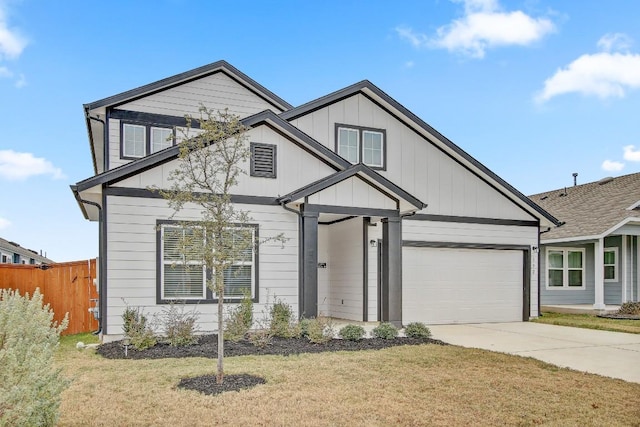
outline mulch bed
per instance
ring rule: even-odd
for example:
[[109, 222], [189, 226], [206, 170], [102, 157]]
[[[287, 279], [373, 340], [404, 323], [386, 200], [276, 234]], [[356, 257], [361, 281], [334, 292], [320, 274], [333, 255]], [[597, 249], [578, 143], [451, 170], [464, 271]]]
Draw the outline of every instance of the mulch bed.
[[[426, 338], [421, 339], [402, 337], [391, 339], [370, 338], [357, 341], [334, 339], [324, 344], [312, 344], [305, 338], [293, 338], [289, 339], [274, 337], [266, 347], [262, 348], [257, 347], [247, 341], [241, 341], [236, 343], [225, 341], [224, 353], [226, 357], [252, 355], [280, 355], [285, 356], [309, 353], [344, 351], [376, 350], [403, 345], [418, 345], [425, 344], [448, 345], [442, 341]], [[125, 357], [123, 341], [117, 341], [100, 345], [97, 349], [97, 353], [108, 359], [151, 359], [196, 357], [217, 358], [217, 335], [205, 335], [200, 337], [197, 344], [183, 347], [173, 347], [165, 343], [159, 343], [155, 346], [144, 350], [137, 350], [129, 348]], [[252, 387], [266, 382], [263, 378], [244, 374], [238, 375], [226, 375], [222, 384], [216, 384], [216, 375], [208, 375], [182, 379], [177, 387], [198, 391], [210, 395], [230, 391], [236, 391]]]

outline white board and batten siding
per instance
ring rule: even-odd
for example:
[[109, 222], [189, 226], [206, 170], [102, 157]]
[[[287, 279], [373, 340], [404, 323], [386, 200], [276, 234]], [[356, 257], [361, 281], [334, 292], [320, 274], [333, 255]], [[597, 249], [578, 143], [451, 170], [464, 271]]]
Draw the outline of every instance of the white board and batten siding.
[[423, 213], [442, 215], [451, 215], [488, 218], [534, 220], [532, 216], [519, 207], [511, 200], [413, 130], [360, 94], [358, 94], [291, 121], [292, 124], [311, 136], [330, 149], [335, 151], [335, 123], [386, 130], [386, 169], [377, 172], [429, 205]]
[[[156, 219], [167, 219], [172, 212], [161, 199], [145, 199], [114, 196], [108, 196], [107, 258], [108, 262], [107, 277], [109, 285], [108, 296], [107, 331], [109, 336], [122, 334], [122, 313], [126, 305], [143, 308], [147, 315], [152, 316], [162, 311], [163, 305], [156, 305]], [[256, 314], [266, 310], [267, 296], [272, 304], [275, 297], [291, 305], [295, 313], [298, 309], [298, 220], [296, 215], [284, 211], [278, 206], [252, 205], [239, 205], [240, 209], [250, 212], [252, 223], [258, 223], [260, 238], [272, 237], [282, 233], [288, 239], [283, 245], [279, 242], [267, 242], [259, 246], [259, 303], [254, 305]], [[202, 303], [195, 307], [200, 314], [200, 329], [204, 332], [217, 331], [216, 314], [216, 304]], [[195, 220], [199, 218], [200, 208], [192, 207], [183, 210], [177, 220]]]

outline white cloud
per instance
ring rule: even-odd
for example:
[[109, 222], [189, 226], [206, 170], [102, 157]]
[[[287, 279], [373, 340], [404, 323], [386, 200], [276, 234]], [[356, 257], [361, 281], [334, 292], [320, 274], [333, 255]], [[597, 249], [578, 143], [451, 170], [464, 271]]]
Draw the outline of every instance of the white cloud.
[[66, 177], [59, 168], [54, 167], [52, 163], [43, 158], [35, 157], [30, 153], [21, 153], [10, 150], [0, 150], [0, 176], [10, 180], [23, 180], [32, 176], [43, 175], [49, 175], [54, 179], [63, 179]]
[[602, 163], [601, 167], [604, 171], [613, 172], [621, 171], [624, 167], [624, 163], [615, 161], [606, 160]]
[[7, 228], [11, 225], [11, 222], [8, 220], [4, 218], [0, 217], [0, 230]]
[[640, 162], [640, 150], [635, 150], [635, 146], [633, 145], [630, 145], [623, 147], [624, 155], [623, 153], [623, 158], [628, 161], [639, 162]]
[[437, 29], [436, 36], [431, 38], [423, 34], [417, 33], [407, 27], [395, 28], [400, 37], [408, 41], [415, 47], [421, 47], [444, 48], [450, 51], [460, 52], [475, 58], [483, 58], [487, 49], [495, 47], [516, 45], [525, 46], [532, 44], [555, 30], [553, 22], [546, 18], [534, 18], [521, 11], [502, 12], [497, 0], [462, 0], [465, 10], [463, 17]]
[[625, 34], [621, 33], [610, 33], [604, 35], [597, 43], [598, 48], [599, 48], [603, 51], [609, 52], [614, 51], [626, 51], [630, 48], [633, 43], [633, 41], [630, 37]]
[[6, 11], [2, 2], [0, 2], [0, 59], [14, 59], [20, 56], [20, 55], [28, 43], [26, 38], [20, 34], [19, 30], [9, 27], [6, 16]]
[[635, 54], [628, 52], [633, 40], [623, 33], [609, 33], [600, 38], [597, 45], [601, 52], [582, 55], [564, 68], [558, 69], [553, 76], [545, 80], [543, 89], [536, 95], [535, 100], [540, 103], [547, 101], [555, 96], [570, 93], [596, 96], [602, 99], [612, 97], [624, 97], [628, 91], [640, 88], [640, 54]]

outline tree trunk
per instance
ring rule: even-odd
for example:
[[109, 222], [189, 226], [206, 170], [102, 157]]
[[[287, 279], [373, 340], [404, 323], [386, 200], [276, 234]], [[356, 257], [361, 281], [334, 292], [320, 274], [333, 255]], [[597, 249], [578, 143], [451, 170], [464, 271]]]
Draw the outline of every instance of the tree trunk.
[[223, 310], [224, 286], [222, 275], [218, 276], [219, 272], [216, 272], [217, 291], [218, 301], [218, 346], [216, 384], [222, 384], [224, 379], [224, 343]]

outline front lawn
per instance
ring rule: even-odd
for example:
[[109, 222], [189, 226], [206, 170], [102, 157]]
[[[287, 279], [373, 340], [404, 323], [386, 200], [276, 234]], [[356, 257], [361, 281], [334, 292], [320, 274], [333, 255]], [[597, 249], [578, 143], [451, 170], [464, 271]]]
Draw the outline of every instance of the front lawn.
[[603, 318], [598, 317], [594, 315], [584, 314], [567, 314], [561, 313], [543, 312], [541, 317], [534, 320], [534, 322], [565, 326], [621, 332], [640, 334], [640, 320], [630, 320]]
[[564, 425], [635, 425], [640, 419], [640, 385], [560, 368], [535, 360], [480, 350], [430, 344], [374, 350], [278, 356], [251, 356], [229, 357], [225, 360], [227, 374], [244, 373], [264, 377], [267, 383], [247, 390], [208, 396], [175, 387], [181, 379], [215, 372], [215, 360], [197, 357], [177, 359], [140, 360], [107, 360], [89, 350], [75, 350], [73, 343], [65, 343], [64, 349], [58, 354], [57, 362], [74, 382], [63, 395], [60, 425], [97, 426], [151, 425], [155, 426], [270, 425], [320, 426], [325, 425], [534, 425], [545, 423]]

